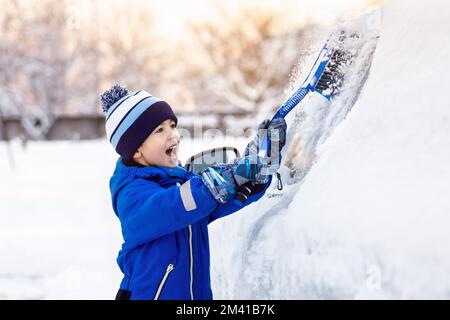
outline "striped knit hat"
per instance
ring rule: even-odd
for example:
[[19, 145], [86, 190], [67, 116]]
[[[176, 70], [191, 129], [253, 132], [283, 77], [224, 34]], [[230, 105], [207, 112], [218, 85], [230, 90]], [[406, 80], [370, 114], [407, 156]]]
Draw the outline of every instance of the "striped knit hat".
[[125, 88], [115, 84], [113, 87], [102, 94], [100, 98], [106, 118], [105, 124], [107, 137], [119, 155], [126, 160], [131, 160], [133, 155], [144, 141], [154, 130], [159, 125], [164, 121], [168, 119], [173, 119], [177, 124], [177, 118], [168, 103], [158, 98], [152, 96], [145, 91], [130, 92]]

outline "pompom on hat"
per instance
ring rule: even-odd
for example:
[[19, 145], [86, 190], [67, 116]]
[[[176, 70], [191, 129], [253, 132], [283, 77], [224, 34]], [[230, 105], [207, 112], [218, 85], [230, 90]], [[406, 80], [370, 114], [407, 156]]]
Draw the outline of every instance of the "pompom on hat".
[[109, 140], [119, 155], [126, 160], [132, 160], [133, 155], [148, 136], [164, 121], [168, 119], [173, 119], [177, 124], [177, 118], [169, 104], [161, 99], [154, 97], [144, 90], [140, 91], [132, 92], [121, 86], [116, 84], [102, 94], [101, 93], [100, 99], [106, 118], [105, 123], [106, 133]]

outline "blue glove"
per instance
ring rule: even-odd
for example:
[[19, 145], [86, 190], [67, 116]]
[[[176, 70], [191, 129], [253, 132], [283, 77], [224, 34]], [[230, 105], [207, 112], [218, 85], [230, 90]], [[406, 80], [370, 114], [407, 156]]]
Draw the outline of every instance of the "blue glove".
[[206, 185], [213, 196], [219, 203], [226, 203], [235, 196], [243, 185], [248, 185], [249, 181], [252, 184], [264, 184], [268, 182], [270, 177], [269, 175], [262, 175], [261, 170], [264, 166], [267, 167], [267, 164], [256, 156], [246, 156], [236, 160], [232, 163], [228, 164], [221, 164], [210, 167], [204, 170], [201, 174], [203, 182]]
[[[279, 168], [281, 161], [281, 157], [280, 153], [286, 142], [286, 132], [287, 126], [284, 118], [277, 118], [272, 121], [266, 120], [260, 124], [257, 135], [246, 147], [243, 157], [236, 159], [232, 164], [221, 164], [210, 167], [204, 170], [201, 174], [203, 182], [216, 200], [220, 203], [225, 203], [236, 196], [242, 186], [262, 184], [266, 184], [269, 180], [271, 175]], [[259, 147], [266, 136], [266, 131], [271, 143], [271, 149], [268, 158], [262, 158], [258, 156]]]
[[209, 167], [202, 171], [201, 175], [203, 183], [205, 184], [210, 192], [217, 201], [222, 204], [227, 202], [233, 198], [236, 195], [238, 187], [232, 173], [232, 169], [231, 169], [225, 165], [218, 165], [220, 166]]
[[264, 169], [269, 166], [267, 159], [260, 158], [258, 155], [247, 155], [243, 157], [238, 159], [237, 159], [233, 165], [232, 170], [233, 176], [238, 186], [242, 186], [248, 182], [252, 182], [254, 184], [263, 184], [267, 183], [269, 179], [269, 175], [264, 174]]
[[259, 152], [260, 148], [267, 136], [270, 141], [271, 147], [267, 155], [270, 158], [265, 161], [277, 170], [281, 163], [281, 152], [286, 143], [286, 136], [287, 126], [286, 122], [284, 118], [276, 118], [271, 121], [269, 120], [265, 120], [259, 125], [257, 133], [255, 137], [247, 146], [244, 152], [244, 156], [256, 156]]

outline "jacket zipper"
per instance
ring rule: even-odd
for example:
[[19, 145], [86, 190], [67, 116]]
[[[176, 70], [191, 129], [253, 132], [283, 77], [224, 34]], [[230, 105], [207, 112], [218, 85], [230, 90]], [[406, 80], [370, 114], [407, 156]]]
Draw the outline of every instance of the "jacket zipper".
[[[190, 225], [188, 226], [189, 242], [189, 252], [190, 272], [190, 296], [191, 300], [194, 300], [193, 285], [194, 278], [193, 271], [193, 265], [194, 261], [193, 260], [193, 256], [192, 231], [192, 226]], [[176, 184], [179, 188], [181, 184], [178, 182]]]
[[190, 294], [191, 300], [194, 300], [193, 285], [194, 278], [193, 271], [193, 262], [194, 264], [193, 258], [193, 254], [192, 235], [192, 226], [190, 225], [188, 226], [189, 236], [190, 262]]
[[168, 278], [169, 274], [173, 271], [174, 267], [174, 265], [173, 264], [169, 264], [166, 269], [166, 271], [158, 287], [157, 291], [155, 295], [154, 300], [158, 300], [164, 286]]

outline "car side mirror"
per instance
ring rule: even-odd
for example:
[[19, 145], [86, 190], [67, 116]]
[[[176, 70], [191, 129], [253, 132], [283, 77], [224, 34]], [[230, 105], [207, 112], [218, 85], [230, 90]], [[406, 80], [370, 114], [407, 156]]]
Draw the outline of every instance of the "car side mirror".
[[225, 163], [231, 162], [240, 156], [238, 149], [234, 147], [219, 147], [203, 151], [194, 155], [187, 160], [185, 165], [185, 169], [194, 173], [198, 174], [208, 167], [212, 166], [216, 164]]

